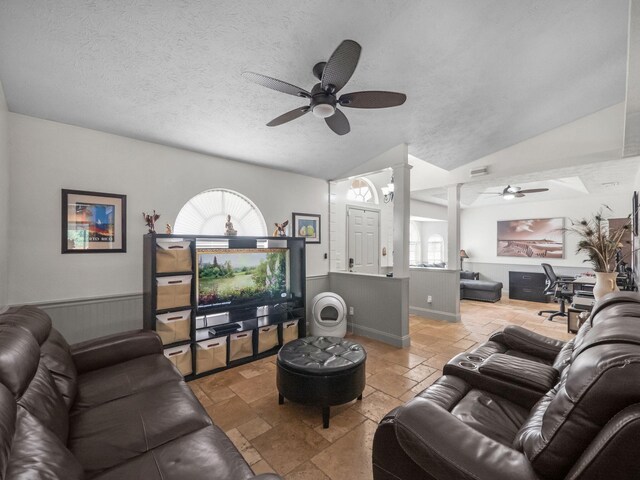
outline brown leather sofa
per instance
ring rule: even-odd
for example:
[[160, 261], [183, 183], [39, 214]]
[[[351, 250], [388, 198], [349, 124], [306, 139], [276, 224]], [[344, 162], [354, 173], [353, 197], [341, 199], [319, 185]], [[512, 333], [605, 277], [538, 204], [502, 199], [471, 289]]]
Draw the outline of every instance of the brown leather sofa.
[[280, 479], [277, 475], [255, 475], [229, 439], [211, 420], [173, 365], [163, 357], [161, 343], [156, 333], [145, 331], [128, 332], [69, 346], [61, 334], [52, 328], [50, 317], [35, 307], [17, 307], [0, 315], [0, 479], [82, 479], [209, 480]]
[[640, 294], [619, 293], [607, 296], [596, 306], [588, 322], [583, 325], [574, 339], [566, 344], [519, 329], [507, 329], [468, 355], [471, 359], [458, 356], [451, 362], [446, 374], [412, 400], [391, 412], [380, 422], [374, 438], [373, 467], [375, 480], [449, 480], [453, 479], [496, 480], [588, 480], [605, 479], [628, 480], [640, 478], [640, 457], [636, 452], [640, 446]]

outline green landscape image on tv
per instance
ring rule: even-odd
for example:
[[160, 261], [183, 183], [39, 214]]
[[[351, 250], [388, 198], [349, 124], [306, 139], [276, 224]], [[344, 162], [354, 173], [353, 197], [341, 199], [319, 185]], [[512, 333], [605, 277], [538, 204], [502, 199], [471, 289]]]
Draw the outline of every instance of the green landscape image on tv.
[[198, 251], [198, 308], [204, 308], [228, 305], [233, 306], [249, 303], [269, 303], [287, 298], [288, 291], [288, 249], [204, 249]]

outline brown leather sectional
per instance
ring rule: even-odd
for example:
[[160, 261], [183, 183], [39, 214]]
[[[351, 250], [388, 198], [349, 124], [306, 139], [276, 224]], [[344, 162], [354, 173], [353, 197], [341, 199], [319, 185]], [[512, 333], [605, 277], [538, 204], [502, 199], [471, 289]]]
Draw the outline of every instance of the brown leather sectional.
[[640, 294], [614, 293], [603, 298], [595, 307], [588, 321], [583, 325], [574, 339], [566, 343], [542, 336], [519, 327], [507, 327], [475, 350], [455, 356], [444, 369], [442, 377], [412, 400], [389, 413], [379, 424], [373, 443], [374, 480], [579, 480], [628, 480], [640, 478], [640, 355]]
[[61, 334], [54, 329], [47, 314], [35, 307], [17, 307], [0, 315], [0, 479], [76, 479], [213, 480], [277, 480], [279, 476], [270, 474], [256, 476], [229, 439], [211, 420], [173, 365], [162, 355], [162, 345], [156, 333], [146, 331], [128, 332], [69, 346]]

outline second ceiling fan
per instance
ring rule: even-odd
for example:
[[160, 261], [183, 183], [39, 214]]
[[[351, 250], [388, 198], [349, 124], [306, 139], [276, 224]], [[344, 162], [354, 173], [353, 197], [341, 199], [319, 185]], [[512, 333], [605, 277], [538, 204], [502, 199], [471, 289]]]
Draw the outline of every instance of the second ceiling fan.
[[521, 187], [513, 187], [509, 185], [501, 192], [493, 192], [481, 193], [487, 195], [497, 195], [501, 197], [506, 200], [511, 200], [511, 199], [524, 197], [528, 194], [545, 192], [549, 190], [548, 188], [544, 188], [528, 189], [523, 190]]
[[386, 108], [402, 105], [406, 99], [406, 94], [384, 91], [366, 91], [347, 93], [340, 96], [336, 95], [346, 84], [353, 74], [358, 63], [361, 51], [361, 46], [353, 40], [344, 40], [333, 53], [327, 62], [317, 63], [313, 68], [313, 75], [321, 81], [315, 85], [310, 92], [286, 82], [253, 72], [246, 72], [242, 74], [246, 79], [263, 86], [280, 92], [308, 99], [309, 105], [294, 109], [270, 121], [267, 125], [271, 127], [281, 125], [300, 117], [311, 111], [316, 117], [323, 118], [330, 129], [339, 135], [344, 135], [350, 132], [350, 124], [343, 112], [336, 107], [361, 108]]

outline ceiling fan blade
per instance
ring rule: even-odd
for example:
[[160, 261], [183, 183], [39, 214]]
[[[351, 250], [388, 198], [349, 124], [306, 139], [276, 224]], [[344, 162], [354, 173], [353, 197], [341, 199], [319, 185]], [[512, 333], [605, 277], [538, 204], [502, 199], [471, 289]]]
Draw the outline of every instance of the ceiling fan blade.
[[310, 111], [310, 106], [304, 106], [306, 107], [301, 107], [288, 112], [274, 119], [267, 124], [267, 126], [272, 127], [276, 126], [281, 125], [288, 122], [300, 117]]
[[334, 115], [333, 115], [324, 119], [329, 128], [339, 135], [344, 135], [350, 132], [350, 126], [349, 122], [344, 113], [337, 109], [336, 108]]
[[520, 198], [525, 197], [525, 194], [521, 192], [518, 192], [514, 193], [514, 195], [516, 198]]
[[532, 189], [520, 190], [519, 193], [523, 193], [527, 194], [532, 193], [537, 193], [544, 192], [550, 190], [547, 188], [538, 188], [536, 189]]
[[358, 108], [387, 108], [402, 105], [406, 100], [406, 95], [401, 93], [382, 91], [364, 91], [360, 92], [347, 93], [339, 97], [339, 102], [342, 107]]
[[246, 79], [252, 82], [274, 90], [292, 95], [306, 98], [310, 98], [312, 94], [301, 88], [280, 80], [275, 79], [267, 76], [252, 72], [243, 72], [242, 76]]
[[331, 85], [333, 94], [343, 88], [352, 76], [358, 63], [361, 51], [361, 46], [356, 42], [352, 40], [344, 40], [333, 53], [325, 65], [321, 81], [321, 86], [324, 91]]

